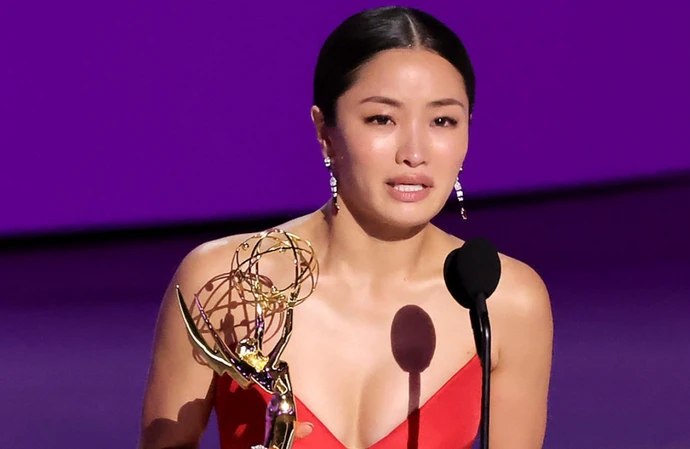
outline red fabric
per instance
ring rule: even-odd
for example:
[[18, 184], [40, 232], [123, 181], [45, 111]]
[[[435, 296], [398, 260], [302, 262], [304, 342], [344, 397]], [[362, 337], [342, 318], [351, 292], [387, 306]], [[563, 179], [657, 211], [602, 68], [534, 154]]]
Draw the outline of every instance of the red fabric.
[[[431, 449], [470, 449], [477, 434], [481, 413], [481, 365], [479, 359], [476, 355], [467, 364], [456, 373], [423, 405], [390, 433], [368, 449], [393, 449], [408, 448]], [[226, 375], [217, 379], [215, 399], [215, 407], [218, 420], [221, 449], [248, 449], [253, 445], [262, 443], [264, 435], [265, 411], [270, 395], [255, 385], [245, 391]], [[314, 426], [314, 430], [307, 438], [295, 440], [294, 449], [347, 449], [298, 398], [295, 398], [299, 422], [311, 422]], [[413, 425], [412, 429], [418, 428], [418, 434], [412, 438], [416, 443], [408, 443], [410, 422], [418, 422], [419, 426]]]

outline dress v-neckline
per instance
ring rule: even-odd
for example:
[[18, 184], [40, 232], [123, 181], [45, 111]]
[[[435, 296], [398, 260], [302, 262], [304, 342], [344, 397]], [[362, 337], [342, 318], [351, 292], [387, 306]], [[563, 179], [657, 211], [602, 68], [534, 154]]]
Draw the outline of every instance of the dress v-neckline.
[[[429, 399], [416, 410], [406, 416], [404, 420], [394, 427], [391, 431], [365, 449], [376, 449], [390, 439], [392, 436], [400, 431], [410, 419], [413, 413], [421, 414], [424, 409], [440, 397], [441, 393], [445, 390], [470, 366], [476, 363], [481, 363], [477, 353], [472, 357], [442, 385], [437, 391], [433, 393]], [[314, 426], [319, 425], [331, 438], [334, 444], [343, 449], [348, 449], [318, 417], [295, 395], [296, 404], [298, 411], [301, 409], [306, 411], [314, 419], [306, 421], [312, 422]], [[299, 419], [301, 422], [306, 420]]]

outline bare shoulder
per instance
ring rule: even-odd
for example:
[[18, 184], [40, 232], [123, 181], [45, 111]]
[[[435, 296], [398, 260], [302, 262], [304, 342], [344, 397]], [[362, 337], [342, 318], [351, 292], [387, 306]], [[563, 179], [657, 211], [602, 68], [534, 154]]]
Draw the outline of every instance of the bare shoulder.
[[238, 246], [253, 234], [249, 233], [245, 234], [237, 234], [205, 242], [197, 246], [185, 255], [179, 266], [177, 275], [189, 279], [206, 279], [219, 273], [230, 269], [233, 255]]
[[[509, 303], [514, 312], [525, 314], [544, 312], [549, 306], [549, 295], [545, 283], [539, 274], [529, 265], [513, 257], [499, 253], [501, 265], [501, 278], [494, 296], [502, 298], [502, 302]], [[439, 254], [447, 255], [451, 251], [464, 245], [465, 241], [437, 228]]]
[[[205, 242], [199, 245], [186, 254], [179, 266], [176, 274], [176, 278], [187, 284], [187, 288], [200, 289], [214, 279], [228, 275], [231, 269], [234, 255], [236, 251], [242, 243], [266, 230], [262, 229], [246, 233], [236, 234]], [[302, 228], [310, 216], [304, 216], [276, 226], [281, 229], [294, 232], [294, 230]]]
[[550, 299], [548, 289], [544, 281], [534, 268], [522, 261], [503, 254], [499, 254], [501, 265], [501, 278], [496, 293], [496, 298], [509, 308], [515, 317], [530, 318], [545, 318], [550, 315]]
[[[505, 254], [499, 253], [501, 265], [501, 277], [496, 291], [492, 294], [487, 303], [490, 310], [492, 322], [496, 322], [497, 333], [509, 334], [509, 337], [503, 339], [518, 341], [513, 337], [524, 337], [523, 343], [530, 339], [539, 339], [548, 338], [552, 331], [552, 317], [550, 296], [547, 286], [539, 273], [527, 263]], [[442, 239], [442, 248], [446, 254], [450, 251], [463, 245], [464, 241], [454, 236], [447, 234]]]
[[546, 378], [550, 364], [553, 341], [553, 321], [549, 291], [542, 277], [529, 264], [500, 253], [502, 274], [496, 292], [489, 298], [487, 305], [489, 309], [498, 351], [497, 367], [518, 366], [529, 360], [533, 366], [544, 368], [540, 376]]
[[[251, 240], [268, 229], [263, 229], [247, 233], [237, 234], [205, 242], [192, 249], [183, 259], [179, 266], [166, 296], [171, 302], [176, 303], [174, 289], [178, 286], [188, 306], [195, 310], [194, 297], [198, 298], [213, 326], [224, 330], [229, 341], [238, 338], [243, 338], [248, 331], [254, 317], [252, 309], [238, 292], [233, 277], [233, 272], [246, 258], [248, 254], [238, 251], [244, 242], [256, 243], [259, 239]], [[308, 216], [295, 219], [274, 227], [289, 232], [300, 232], [309, 228]], [[264, 270], [271, 265], [271, 258], [262, 260]]]

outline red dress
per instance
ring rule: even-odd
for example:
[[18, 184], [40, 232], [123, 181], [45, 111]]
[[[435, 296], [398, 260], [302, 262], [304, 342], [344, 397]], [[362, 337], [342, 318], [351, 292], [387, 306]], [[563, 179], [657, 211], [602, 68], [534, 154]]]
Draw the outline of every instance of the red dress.
[[[386, 436], [373, 445], [368, 449], [397, 449], [411, 447], [422, 449], [470, 449], [477, 434], [481, 413], [481, 366], [479, 358], [475, 355], [468, 363], [451, 377], [429, 400]], [[218, 423], [221, 449], [248, 449], [253, 445], [261, 444], [264, 436], [265, 411], [270, 395], [256, 385], [244, 390], [228, 376], [217, 377], [215, 396], [215, 406]], [[308, 437], [295, 440], [293, 449], [347, 449], [296, 396], [295, 398], [298, 421], [313, 423], [314, 429]], [[409, 424], [411, 420], [419, 422], [416, 444], [408, 444]]]

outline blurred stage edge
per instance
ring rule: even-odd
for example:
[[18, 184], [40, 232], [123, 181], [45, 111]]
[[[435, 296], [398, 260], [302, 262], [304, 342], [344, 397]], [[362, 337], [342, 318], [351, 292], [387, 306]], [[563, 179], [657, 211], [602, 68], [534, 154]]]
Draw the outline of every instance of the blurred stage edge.
[[[488, 236], [501, 251], [531, 264], [545, 279], [552, 297], [556, 334], [546, 448], [667, 449], [690, 448], [690, 305], [690, 172], [659, 178], [561, 191], [467, 201], [469, 220], [463, 223], [451, 202], [435, 223], [461, 238]], [[0, 276], [3, 285], [0, 360], [2, 411], [0, 418], [0, 447], [33, 449], [61, 447], [111, 449], [136, 446], [141, 403], [158, 304], [180, 258], [201, 242], [233, 233], [257, 231], [280, 223], [294, 215], [249, 221], [222, 222], [169, 227], [22, 237], [0, 240]], [[201, 448], [218, 447], [214, 416]]]

